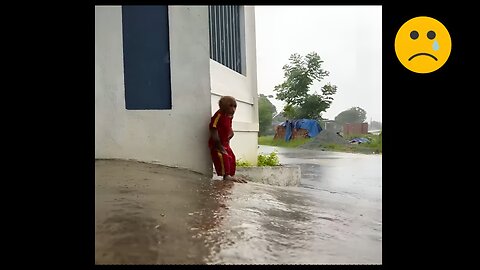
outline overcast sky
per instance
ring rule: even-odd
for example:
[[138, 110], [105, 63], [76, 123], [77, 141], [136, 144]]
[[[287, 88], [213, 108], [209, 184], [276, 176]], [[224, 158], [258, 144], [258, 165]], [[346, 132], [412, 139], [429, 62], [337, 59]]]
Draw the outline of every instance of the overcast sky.
[[[282, 66], [288, 63], [289, 56], [294, 53], [298, 53], [303, 56], [313, 51], [317, 52], [323, 61], [322, 68], [331, 74], [319, 83], [315, 83], [311, 89], [321, 93], [320, 87], [329, 82], [338, 87], [330, 108], [321, 115], [325, 118], [332, 119], [341, 112], [355, 106], [363, 108], [367, 113], [367, 120], [382, 121], [382, 25], [381, 21], [382, 13], [382, 6], [255, 6], [256, 22], [257, 66], [258, 93], [275, 96], [274, 87], [284, 81]], [[277, 108], [278, 113], [282, 110], [284, 103], [270, 99]]]

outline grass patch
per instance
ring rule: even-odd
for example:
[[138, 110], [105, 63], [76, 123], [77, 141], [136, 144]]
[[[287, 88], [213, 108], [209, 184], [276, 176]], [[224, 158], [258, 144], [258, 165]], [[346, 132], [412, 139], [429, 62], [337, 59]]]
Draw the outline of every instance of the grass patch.
[[380, 152], [375, 152], [377, 151], [375, 148], [367, 146], [367, 144], [348, 144], [344, 145], [334, 144], [321, 144], [320, 147], [323, 150], [339, 152], [360, 153], [368, 154], [377, 153], [382, 153]]
[[369, 151], [373, 152], [377, 154], [382, 153], [382, 136], [380, 132], [380, 135], [367, 134], [359, 135], [352, 135], [348, 136], [347, 140], [349, 140], [355, 138], [367, 138], [369, 141], [369, 143], [355, 144], [351, 144], [351, 146], [354, 146], [354, 149], [359, 151], [357, 152]]
[[[382, 135], [363, 134], [355, 135], [350, 135], [343, 137], [348, 141], [354, 138], [365, 138], [369, 139], [369, 143], [353, 144], [348, 143], [346, 144], [324, 143], [320, 143], [316, 145], [312, 145], [311, 148], [317, 148], [328, 151], [344, 152], [357, 153], [372, 154], [373, 153], [378, 154], [382, 153]], [[295, 148], [302, 145], [315, 139], [316, 138], [311, 138], [291, 140], [287, 142], [283, 140], [274, 140], [272, 136], [262, 136], [258, 138], [258, 145], [264, 145]]]
[[315, 138], [301, 138], [293, 140], [291, 140], [287, 142], [286, 141], [282, 139], [275, 140], [274, 141], [273, 136], [260, 136], [262, 137], [258, 137], [258, 144], [263, 145], [286, 147], [294, 148], [304, 144], [313, 140]]
[[322, 144], [318, 145], [324, 150], [344, 152], [359, 153], [373, 154], [372, 153], [378, 154], [382, 153], [382, 139], [381, 135], [365, 134], [360, 135], [349, 135], [344, 138], [348, 141], [354, 138], [365, 138], [369, 139], [369, 143], [353, 144], [347, 144], [343, 145], [337, 144]]

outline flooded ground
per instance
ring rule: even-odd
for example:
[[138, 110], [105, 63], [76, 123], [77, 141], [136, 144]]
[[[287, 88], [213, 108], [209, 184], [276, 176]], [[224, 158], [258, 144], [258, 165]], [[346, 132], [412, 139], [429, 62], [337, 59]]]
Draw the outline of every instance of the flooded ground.
[[[126, 161], [96, 161], [96, 230], [95, 255], [97, 264], [323, 264], [339, 263], [354, 264], [382, 264], [382, 156], [278, 148], [280, 160], [283, 164], [299, 164], [302, 170], [302, 178], [300, 187], [279, 187], [253, 183], [242, 184], [213, 181], [195, 173], [156, 165]], [[270, 153], [274, 148], [261, 146], [260, 152]]]

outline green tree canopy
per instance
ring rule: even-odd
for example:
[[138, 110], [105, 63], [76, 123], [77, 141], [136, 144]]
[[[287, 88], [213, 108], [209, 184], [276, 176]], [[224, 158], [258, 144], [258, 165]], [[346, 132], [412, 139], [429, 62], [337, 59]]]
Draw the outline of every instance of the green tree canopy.
[[370, 129], [381, 129], [382, 127], [382, 123], [378, 121], [371, 121], [370, 126], [369, 125]]
[[292, 54], [289, 59], [290, 63], [283, 67], [284, 73], [285, 81], [275, 87], [273, 91], [277, 92], [276, 98], [286, 102], [283, 113], [287, 117], [293, 119], [307, 118], [314, 119], [321, 119], [321, 113], [327, 110], [333, 100], [332, 96], [336, 93], [338, 87], [329, 83], [321, 87], [321, 94], [316, 92], [309, 94], [310, 88], [315, 81], [320, 81], [329, 76], [329, 72], [321, 68], [322, 61], [320, 57], [316, 52], [312, 52], [303, 57], [298, 54]]
[[268, 135], [269, 133], [273, 133], [272, 128], [272, 122], [273, 116], [277, 113], [276, 108], [268, 99], [265, 95], [261, 94], [260, 94], [258, 98], [259, 123], [259, 136]]
[[335, 121], [340, 124], [353, 123], [362, 123], [365, 121], [366, 117], [366, 111], [363, 109], [359, 107], [353, 107], [340, 113], [335, 117]]
[[286, 121], [284, 120], [288, 120], [284, 117], [283, 113], [278, 113], [277, 115], [273, 117], [272, 123], [280, 123]]

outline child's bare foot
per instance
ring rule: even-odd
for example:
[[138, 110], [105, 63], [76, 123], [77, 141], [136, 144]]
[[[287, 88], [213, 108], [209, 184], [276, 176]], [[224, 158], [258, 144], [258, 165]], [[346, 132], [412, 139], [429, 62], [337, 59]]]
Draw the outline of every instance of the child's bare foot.
[[245, 178], [241, 177], [237, 177], [237, 180], [238, 178], [240, 182], [243, 183], [247, 183], [248, 182]]
[[227, 175], [224, 178], [225, 181], [231, 181], [241, 183], [247, 183], [247, 181], [241, 178], [231, 176]]
[[231, 176], [227, 175], [225, 175], [223, 179], [225, 181], [230, 181], [234, 182], [235, 178]]

